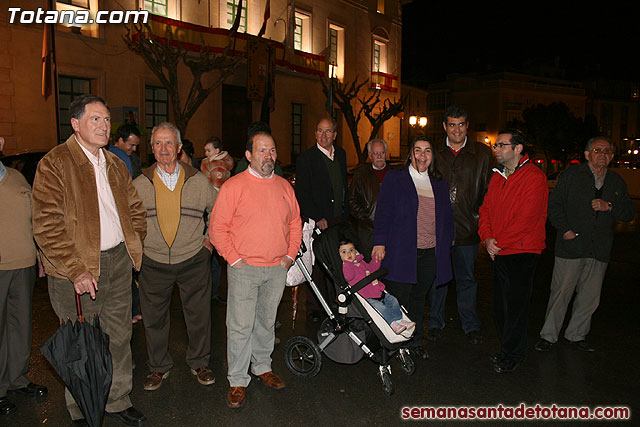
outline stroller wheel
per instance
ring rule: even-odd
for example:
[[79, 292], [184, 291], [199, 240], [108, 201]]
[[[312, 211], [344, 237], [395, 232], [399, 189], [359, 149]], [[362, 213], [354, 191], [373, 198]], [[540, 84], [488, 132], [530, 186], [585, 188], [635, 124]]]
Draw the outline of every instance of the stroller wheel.
[[396, 357], [401, 365], [402, 371], [407, 375], [413, 375], [415, 371], [415, 362], [411, 357], [408, 349], [403, 348], [398, 351]]
[[322, 358], [320, 350], [316, 344], [310, 339], [304, 336], [295, 336], [288, 341], [285, 347], [285, 363], [287, 367], [295, 376], [303, 378], [311, 378], [318, 374], [321, 368], [322, 362]]
[[390, 397], [395, 391], [395, 387], [392, 380], [391, 375], [387, 368], [381, 365], [378, 374], [378, 376], [382, 384], [383, 391]]

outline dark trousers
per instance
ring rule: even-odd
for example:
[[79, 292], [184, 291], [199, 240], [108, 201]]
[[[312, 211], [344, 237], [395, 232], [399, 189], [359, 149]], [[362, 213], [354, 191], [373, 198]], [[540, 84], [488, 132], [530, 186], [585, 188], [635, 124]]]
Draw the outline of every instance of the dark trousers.
[[137, 282], [136, 284], [137, 272], [133, 271], [132, 274], [133, 275], [131, 287], [132, 295], [132, 318], [137, 315], [141, 314], [140, 310], [139, 301], [139, 290]]
[[217, 251], [214, 248], [212, 253], [210, 263], [211, 261], [211, 278], [212, 284], [211, 299], [220, 298], [219, 292], [221, 276], [221, 271], [222, 271], [218, 257]]
[[524, 358], [530, 304], [534, 275], [540, 254], [528, 253], [510, 255], [498, 255], [492, 263], [494, 282], [493, 300], [494, 304], [494, 317], [501, 346], [501, 352], [506, 358], [519, 362]]
[[408, 346], [422, 346], [424, 334], [424, 324], [426, 301], [428, 295], [434, 283], [436, 271], [436, 263], [435, 248], [417, 250], [417, 284], [411, 284], [392, 281], [388, 279], [384, 281], [387, 291], [396, 297], [402, 306], [406, 308], [410, 319], [416, 323], [414, 335], [412, 339], [408, 342]]
[[[100, 273], [95, 301], [91, 299], [87, 292], [80, 297], [84, 319], [91, 319], [95, 314], [99, 315], [101, 328], [110, 337], [109, 348], [112, 356], [113, 372], [113, 379], [106, 406], [107, 412], [120, 412], [132, 406], [129, 396], [132, 388], [131, 336], [132, 332], [131, 317], [131, 277], [133, 264], [124, 244], [122, 243], [114, 248], [100, 252]], [[48, 287], [51, 303], [56, 315], [62, 320], [77, 319], [74, 285], [69, 280], [48, 276]], [[69, 391], [65, 389], [67, 408], [73, 421], [84, 417]]]
[[169, 352], [170, 308], [174, 285], [178, 286], [189, 340], [186, 356], [187, 365], [194, 370], [209, 365], [211, 342], [211, 291], [210, 252], [204, 247], [192, 258], [177, 264], [165, 264], [154, 261], [144, 255], [140, 275], [140, 302], [144, 323], [150, 371], [166, 372], [172, 368], [173, 362]]
[[25, 387], [30, 382], [27, 376], [31, 351], [32, 337], [32, 298], [35, 281], [35, 267], [30, 267], [11, 270], [0, 270], [0, 397], [5, 397], [7, 390]]
[[[330, 305], [334, 303], [336, 298], [336, 293], [334, 283], [329, 279], [327, 279], [323, 269], [318, 263], [320, 261], [313, 265], [311, 275], [313, 280], [325, 301]], [[306, 305], [307, 313], [310, 313], [314, 311], [324, 311], [321, 306], [315, 294], [310, 287], [306, 287]]]

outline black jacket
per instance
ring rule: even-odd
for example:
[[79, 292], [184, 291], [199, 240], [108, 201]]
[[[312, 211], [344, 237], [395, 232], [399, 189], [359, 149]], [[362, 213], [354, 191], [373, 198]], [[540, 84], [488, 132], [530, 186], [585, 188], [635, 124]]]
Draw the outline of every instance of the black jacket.
[[478, 233], [478, 212], [488, 188], [489, 183], [493, 174], [492, 170], [496, 163], [491, 148], [479, 142], [474, 142], [467, 138], [467, 143], [456, 156], [446, 144], [446, 140], [437, 148], [438, 156], [438, 167], [449, 187], [450, 198], [454, 216], [455, 226], [455, 232], [454, 245], [470, 245], [477, 244], [480, 240]]
[[[591, 202], [596, 198], [595, 180], [588, 163], [572, 166], [560, 175], [556, 186], [549, 197], [548, 210], [548, 217], [552, 224], [557, 230], [557, 235], [555, 249], [555, 256], [567, 259], [592, 258], [602, 262], [609, 262], [613, 239], [613, 230], [616, 220], [629, 221], [634, 218], [634, 206], [629, 196], [626, 183], [620, 176], [611, 169], [607, 170], [600, 198], [612, 203], [612, 210], [608, 212], [595, 212], [591, 206]], [[579, 235], [575, 239], [565, 240], [561, 236], [570, 229]]]
[[[296, 197], [300, 206], [301, 216], [313, 219], [315, 222], [325, 218], [331, 226], [336, 223], [347, 219], [349, 215], [349, 206], [348, 187], [346, 167], [346, 152], [340, 146], [335, 146], [334, 161], [339, 161], [343, 184], [342, 194], [334, 195], [328, 171], [323, 159], [324, 154], [315, 145], [301, 154], [296, 159], [296, 182], [295, 189]], [[334, 218], [334, 203], [343, 203], [343, 218]]]
[[367, 230], [373, 230], [373, 222], [376, 210], [377, 199], [381, 184], [378, 180], [371, 163], [366, 163], [356, 169], [350, 183], [349, 198], [352, 219], [354, 224], [358, 227]]

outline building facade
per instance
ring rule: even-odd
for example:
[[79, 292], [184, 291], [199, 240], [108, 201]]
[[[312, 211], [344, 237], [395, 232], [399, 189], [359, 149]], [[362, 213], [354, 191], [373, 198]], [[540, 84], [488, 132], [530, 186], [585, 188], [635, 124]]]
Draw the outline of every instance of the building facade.
[[[173, 121], [170, 96], [160, 81], [139, 56], [129, 50], [123, 40], [127, 30], [124, 24], [71, 24], [67, 22], [55, 26], [55, 51], [58, 79], [58, 108], [54, 96], [42, 97], [42, 76], [43, 24], [24, 13], [43, 7], [43, 1], [25, 0], [20, 2], [18, 13], [0, 9], [0, 134], [6, 138], [5, 154], [48, 150], [71, 133], [68, 111], [69, 102], [78, 94], [90, 92], [105, 98], [112, 108], [113, 132], [121, 122], [134, 121], [145, 131], [161, 121]], [[282, 56], [277, 58], [274, 71], [274, 100], [269, 122], [278, 145], [279, 158], [283, 164], [294, 162], [296, 154], [313, 145], [315, 122], [326, 110], [320, 79], [332, 74], [342, 81], [367, 78], [366, 91], [381, 90], [383, 97], [400, 98], [401, 42], [401, 0], [271, 0], [268, 21], [263, 39], [275, 46]], [[236, 157], [243, 156], [247, 124], [260, 119], [261, 101], [250, 99], [247, 82], [250, 71], [246, 56], [234, 74], [209, 96], [190, 121], [186, 135], [194, 144], [197, 156], [202, 156], [204, 142], [212, 135], [220, 136], [229, 151]], [[98, 11], [148, 11], [176, 28], [188, 27], [192, 37], [222, 34], [232, 26], [238, 9], [238, 0], [65, 0], [53, 2], [57, 10], [87, 11], [93, 19]], [[243, 0], [236, 49], [242, 52], [263, 26], [266, 0]], [[388, 140], [392, 156], [399, 156], [401, 118], [394, 118], [385, 123], [379, 136]], [[338, 120], [338, 143], [347, 150], [349, 165], [357, 163], [355, 150], [347, 127], [339, 111], [333, 114]], [[191, 76], [186, 66], [179, 69], [182, 100], [188, 95]], [[369, 135], [370, 125], [363, 120], [360, 124], [360, 135]], [[141, 145], [143, 161], [148, 153], [146, 144]], [[60, 119], [57, 129], [56, 109]], [[21, 23], [14, 18], [25, 17]]]
[[506, 127], [509, 122], [515, 119], [522, 119], [523, 110], [540, 104], [546, 105], [556, 102], [564, 102], [576, 117], [585, 118], [586, 95], [582, 83], [509, 72], [500, 73], [453, 75], [449, 76], [446, 81], [428, 85], [427, 112], [430, 124], [425, 133], [436, 141], [444, 138], [444, 131], [442, 127], [444, 112], [448, 106], [454, 104], [463, 106], [468, 110], [470, 117], [470, 126], [468, 135], [473, 139], [488, 144], [495, 142], [498, 132]]

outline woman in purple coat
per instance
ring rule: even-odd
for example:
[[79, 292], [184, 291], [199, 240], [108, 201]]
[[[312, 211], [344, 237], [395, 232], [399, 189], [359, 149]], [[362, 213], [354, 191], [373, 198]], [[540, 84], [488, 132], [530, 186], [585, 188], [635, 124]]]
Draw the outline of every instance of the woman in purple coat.
[[408, 344], [414, 355], [426, 359], [427, 355], [422, 345], [424, 333], [424, 315], [427, 296], [432, 286], [444, 285], [452, 279], [450, 251], [454, 235], [454, 223], [447, 184], [438, 171], [436, 161], [436, 152], [429, 141], [423, 137], [418, 137], [412, 142], [405, 168], [388, 171], [378, 195], [374, 226], [372, 257], [382, 262], [382, 267], [387, 268], [388, 273], [385, 279], [387, 289], [407, 309], [410, 319], [416, 322], [414, 337]]

